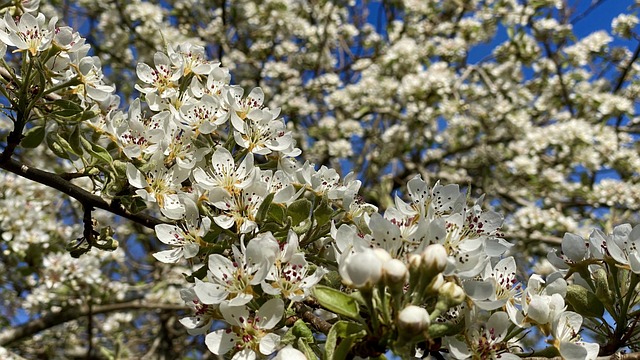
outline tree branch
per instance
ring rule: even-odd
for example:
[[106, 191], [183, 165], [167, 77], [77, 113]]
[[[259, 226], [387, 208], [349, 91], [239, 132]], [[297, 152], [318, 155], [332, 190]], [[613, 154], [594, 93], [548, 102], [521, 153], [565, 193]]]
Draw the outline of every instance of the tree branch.
[[165, 223], [159, 219], [145, 214], [135, 214], [130, 212], [121, 205], [112, 202], [108, 202], [99, 196], [91, 193], [54, 173], [30, 167], [12, 159], [7, 159], [0, 163], [0, 168], [4, 169], [22, 177], [32, 180], [60, 191], [79, 201], [84, 205], [105, 210], [133, 221], [153, 230], [156, 225]]
[[[640, 351], [635, 353], [631, 353], [627, 354], [617, 353], [610, 356], [600, 356], [595, 359], [598, 360], [640, 360]], [[521, 360], [562, 360], [562, 357], [558, 356], [558, 357], [549, 358], [545, 357], [525, 357]]]
[[87, 316], [91, 312], [92, 315], [103, 314], [119, 311], [146, 309], [151, 310], [189, 310], [189, 306], [169, 304], [145, 303], [141, 299], [127, 302], [101, 305], [94, 305], [90, 308], [87, 304], [79, 307], [69, 308], [59, 312], [50, 312], [37, 319], [20, 326], [10, 328], [4, 331], [0, 332], [0, 347], [5, 346], [33, 335], [37, 333], [61, 324]]
[[[294, 303], [293, 307], [298, 315], [305, 321], [309, 323], [317, 330], [324, 334], [328, 334], [332, 326], [332, 324], [320, 318], [313, 313], [307, 306], [303, 304], [298, 302], [299, 303]], [[0, 341], [0, 345], [2, 344]]]

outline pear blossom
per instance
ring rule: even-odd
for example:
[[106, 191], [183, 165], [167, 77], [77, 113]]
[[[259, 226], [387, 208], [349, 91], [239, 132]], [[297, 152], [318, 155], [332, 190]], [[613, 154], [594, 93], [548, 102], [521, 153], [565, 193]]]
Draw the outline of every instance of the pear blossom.
[[243, 134], [247, 128], [245, 126], [245, 118], [253, 119], [258, 114], [263, 114], [259, 110], [262, 108], [264, 99], [264, 93], [260, 87], [252, 89], [248, 96], [243, 99], [244, 90], [240, 87], [236, 86], [232, 86], [227, 89], [226, 96], [226, 100], [230, 108], [230, 117], [234, 130]]
[[619, 263], [628, 266], [635, 274], [640, 274], [640, 226], [636, 226], [632, 228], [629, 224], [618, 225], [614, 230], [613, 233], [606, 243], [606, 249], [613, 259]]
[[589, 248], [587, 247], [588, 243], [581, 237], [575, 234], [565, 233], [562, 242], [562, 251], [557, 251], [559, 250], [549, 252], [548, 257], [549, 260], [552, 264], [560, 269], [567, 269], [573, 265], [578, 264], [590, 258]]
[[120, 112], [115, 112], [109, 115], [107, 125], [107, 129], [116, 136], [116, 140], [125, 155], [130, 159], [138, 159], [158, 152], [161, 148], [162, 140], [165, 136], [164, 129], [168, 126], [163, 122], [167, 119], [160, 117], [152, 117], [148, 119], [143, 118], [141, 108], [141, 104], [139, 98], [131, 103], [126, 117]]
[[513, 257], [509, 257], [499, 261], [493, 268], [488, 265], [482, 275], [482, 280], [469, 280], [464, 283], [464, 287], [468, 295], [473, 299], [476, 306], [484, 310], [493, 310], [504, 307], [510, 315], [516, 312], [515, 304], [519, 299], [522, 292], [522, 287], [516, 277], [516, 265]]
[[288, 236], [288, 240], [277, 253], [275, 258], [274, 265], [266, 278], [261, 284], [263, 291], [270, 295], [281, 295], [291, 300], [296, 302], [304, 300], [309, 294], [312, 287], [319, 283], [322, 278], [328, 271], [322, 267], [317, 267], [312, 275], [308, 275], [309, 269], [309, 265], [304, 255], [298, 247], [298, 236], [290, 229]]
[[195, 292], [194, 288], [189, 288], [180, 290], [180, 295], [183, 301], [194, 311], [194, 315], [185, 317], [180, 319], [180, 323], [187, 328], [187, 333], [194, 335], [204, 334], [207, 333], [215, 318], [215, 314], [218, 309], [218, 304], [205, 304], [200, 301]]
[[172, 219], [180, 219], [184, 215], [185, 209], [184, 205], [180, 199], [178, 193], [182, 187], [180, 183], [188, 177], [189, 173], [175, 166], [168, 169], [162, 163], [154, 162], [150, 171], [144, 174], [131, 163], [127, 163], [126, 171], [128, 180], [131, 185], [137, 188], [136, 194], [146, 201], [157, 203], [164, 215]]
[[82, 100], [86, 100], [87, 97], [97, 102], [103, 102], [115, 91], [115, 87], [104, 83], [104, 77], [102, 71], [102, 66], [98, 57], [92, 57], [89, 56], [81, 58], [76, 67], [77, 75], [81, 83], [73, 90]]
[[6, 11], [3, 18], [0, 22], [4, 31], [0, 31], [0, 41], [9, 46], [18, 48], [16, 51], [25, 51], [32, 56], [34, 56], [50, 47], [54, 34], [54, 30], [57, 18], [50, 18], [48, 25], [45, 24], [45, 14], [39, 13], [35, 16], [28, 12], [24, 13], [17, 24], [13, 19], [10, 12]]
[[182, 76], [181, 72], [174, 69], [168, 56], [161, 52], [157, 52], [154, 56], [154, 61], [155, 69], [144, 63], [138, 63], [136, 70], [139, 79], [146, 84], [144, 87], [136, 84], [135, 88], [139, 91], [145, 94], [158, 93], [161, 98], [171, 98], [176, 96], [178, 89], [177, 81]]
[[287, 156], [294, 157], [300, 155], [300, 150], [295, 148], [295, 142], [292, 137], [290, 131], [287, 131], [284, 123], [281, 119], [277, 120], [279, 113], [279, 109], [272, 111], [268, 109], [252, 110], [253, 121], [243, 123], [244, 129], [241, 133], [238, 131], [234, 132], [234, 138], [237, 144], [246, 149], [252, 154], [267, 155], [275, 151], [281, 152]]
[[466, 335], [466, 342], [452, 336], [445, 338], [445, 343], [449, 350], [452, 357], [459, 360], [466, 359], [489, 359], [512, 360], [521, 359], [517, 355], [509, 353], [509, 346], [504, 342], [510, 323], [508, 320], [508, 315], [504, 312], [496, 312], [491, 315], [485, 324], [479, 323], [472, 315], [467, 324]]
[[214, 207], [221, 210], [221, 214], [214, 217], [214, 222], [223, 229], [228, 229], [235, 225], [240, 234], [245, 234], [250, 232], [257, 228], [256, 217], [260, 205], [268, 194], [265, 182], [255, 180], [248, 187], [241, 189], [235, 194], [231, 195], [223, 190], [211, 195], [209, 200]]
[[174, 263], [183, 257], [186, 259], [194, 258], [198, 253], [202, 239], [209, 231], [211, 224], [211, 219], [207, 217], [199, 218], [198, 210], [194, 202], [190, 200], [185, 200], [185, 207], [186, 211], [185, 218], [179, 225], [159, 224], [155, 226], [156, 235], [161, 242], [174, 247], [174, 249], [157, 252], [152, 255], [161, 262], [170, 263]]
[[199, 167], [195, 168], [193, 172], [194, 178], [197, 184], [205, 189], [215, 191], [222, 190], [232, 195], [238, 193], [245, 188], [252, 184], [256, 174], [256, 170], [254, 167], [253, 157], [250, 153], [244, 158], [242, 162], [236, 165], [232, 155], [229, 151], [220, 146], [214, 153], [211, 158], [211, 165], [208, 169], [203, 169]]
[[231, 351], [235, 353], [231, 359], [236, 360], [247, 360], [256, 358], [256, 354], [269, 355], [276, 351], [280, 341], [280, 336], [270, 331], [279, 323], [284, 314], [284, 304], [281, 299], [277, 298], [266, 301], [253, 315], [243, 306], [234, 306], [224, 303], [220, 305], [220, 311], [225, 321], [230, 325], [230, 329], [221, 329], [206, 335], [205, 343], [211, 352], [217, 355], [223, 355]]
[[204, 94], [201, 98], [187, 103], [180, 107], [179, 117], [176, 118], [180, 126], [192, 130], [196, 136], [200, 133], [203, 134], [209, 134], [216, 131], [217, 127], [226, 122], [226, 111], [222, 106], [219, 99], [208, 94]]
[[583, 320], [582, 316], [569, 310], [560, 314], [554, 322], [553, 327], [552, 334], [554, 338], [553, 344], [559, 351], [564, 360], [577, 360], [579, 359], [590, 360], [596, 359], [599, 349], [599, 345], [594, 343], [588, 343], [583, 341], [579, 333]]
[[259, 284], [266, 279], [274, 263], [279, 246], [276, 240], [271, 236], [265, 236], [251, 240], [245, 248], [242, 241], [240, 250], [237, 246], [232, 246], [233, 260], [218, 254], [209, 255], [207, 282], [196, 279], [195, 294], [206, 304], [214, 304], [227, 303], [231, 306], [243, 306], [253, 299], [254, 295], [253, 287]]
[[176, 46], [167, 46], [167, 54], [173, 65], [182, 71], [182, 75], [185, 76], [192, 73], [198, 75], [208, 75], [212, 70], [212, 68], [219, 66], [219, 63], [214, 63], [207, 61], [204, 47], [187, 42], [179, 44]]

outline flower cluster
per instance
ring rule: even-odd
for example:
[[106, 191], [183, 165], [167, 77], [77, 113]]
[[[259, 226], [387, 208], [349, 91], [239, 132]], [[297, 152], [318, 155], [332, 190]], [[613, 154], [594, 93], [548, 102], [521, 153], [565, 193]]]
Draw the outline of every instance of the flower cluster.
[[[446, 26], [428, 29], [434, 40], [424, 47], [407, 33], [399, 21], [391, 22], [387, 30], [391, 45], [374, 60], [363, 58], [352, 64], [358, 81], [344, 85], [342, 77], [327, 73], [298, 85], [327, 97], [304, 102], [294, 94], [231, 84], [231, 70], [207, 59], [208, 49], [196, 42], [171, 42], [135, 67], [137, 97], [126, 111], [119, 110], [115, 87], [105, 83], [100, 61], [79, 34], [25, 5], [0, 19], [0, 51], [7, 60], [21, 62], [20, 70], [2, 72], [9, 125], [4, 125], [25, 149], [43, 143], [72, 170], [57, 180], [86, 176], [82, 185], [132, 217], [144, 208], [161, 217], [154, 230], [159, 241], [170, 248], [154, 252], [153, 257], [171, 269], [188, 262], [195, 270], [185, 278], [195, 285], [181, 289], [180, 296], [193, 313], [180, 320], [190, 334], [205, 334], [205, 345], [216, 355], [230, 354], [235, 359], [314, 357], [325, 351], [327, 357], [378, 356], [388, 349], [403, 357], [424, 356], [430, 351], [447, 351], [455, 359], [479, 358], [514, 359], [529, 352], [517, 340], [534, 326], [550, 346], [541, 353], [570, 359], [594, 359], [602, 348], [607, 351], [640, 336], [636, 328], [640, 303], [635, 291], [640, 279], [640, 230], [629, 225], [616, 226], [610, 235], [596, 229], [587, 240], [570, 232], [563, 237], [561, 250], [549, 252], [548, 259], [554, 269], [544, 277], [533, 273], [526, 279], [516, 266], [520, 258], [502, 232], [503, 216], [483, 208], [483, 198], [473, 201], [470, 188], [437, 182], [432, 186], [420, 176], [411, 177], [395, 196], [373, 194], [376, 204], [366, 202], [359, 193], [364, 179], [398, 163], [405, 151], [398, 144], [422, 149], [410, 132], [417, 127], [435, 148], [415, 156], [419, 161], [401, 166], [408, 173], [424, 170], [416, 163], [441, 161], [446, 181], [466, 181], [483, 167], [506, 175], [535, 177], [537, 188], [553, 185], [608, 206], [636, 207], [637, 200], [620, 198], [617, 189], [636, 189], [625, 182], [603, 181], [594, 186], [595, 178], [566, 182], [580, 167], [595, 173], [604, 166], [636, 169], [640, 160], [628, 145], [634, 138], [611, 127], [593, 128], [593, 112], [601, 119], [634, 113], [629, 94], [608, 93], [606, 84], [589, 79], [581, 69], [608, 51], [613, 38], [601, 31], [563, 48], [561, 54], [577, 69], [563, 79], [558, 62], [537, 58], [542, 51], [535, 41], [546, 41], [554, 35], [569, 37], [570, 27], [551, 19], [536, 19], [534, 10], [501, 14], [509, 26], [532, 25], [517, 51], [506, 43], [496, 51], [497, 64], [472, 68], [460, 77], [450, 64], [466, 61], [469, 45], [487, 40], [491, 30], [481, 17], [459, 17], [454, 37]], [[75, 264], [69, 256], [48, 253], [38, 280], [44, 284], [32, 294], [52, 303], [67, 290], [102, 288], [121, 295], [129, 288], [111, 288], [100, 272], [100, 262], [94, 257]], [[516, 202], [510, 229], [529, 231], [578, 229], [583, 225], [561, 208], [547, 208], [554, 198], [535, 196], [509, 185], [508, 200]], [[364, 150], [361, 160], [371, 168], [342, 177], [335, 168], [298, 162], [302, 147], [324, 164], [356, 153], [351, 137], [375, 138], [396, 148]], [[327, 111], [311, 136], [321, 138], [310, 145], [286, 123], [271, 97], [292, 96], [285, 106], [308, 116], [317, 105]], [[540, 86], [534, 78], [524, 86], [515, 86], [516, 67], [534, 61], [535, 72], [559, 74], [548, 80], [559, 88], [575, 87], [564, 108], [555, 106], [555, 93], [535, 93]], [[143, 34], [164, 20], [154, 5], [130, 6]], [[12, 213], [0, 222], [3, 238], [13, 252], [27, 252], [14, 239], [18, 232], [28, 233]], [[355, 36], [360, 31], [353, 26], [325, 27], [327, 38]], [[613, 24], [616, 32], [627, 37], [638, 19], [620, 16]], [[602, 347], [581, 337], [582, 326], [612, 341]], [[347, 19], [348, 10], [318, 10], [319, 19]], [[268, 64], [261, 69], [272, 78], [286, 75], [282, 65]], [[323, 55], [297, 59], [304, 64], [314, 60], [318, 74], [327, 61]], [[549, 116], [538, 127], [525, 107]], [[413, 1], [406, 6], [428, 18], [430, 10]], [[487, 109], [496, 108], [508, 126], [500, 126]], [[478, 141], [492, 145], [470, 154], [465, 151]], [[370, 47], [380, 46], [381, 39], [367, 29]], [[11, 158], [14, 144], [7, 144], [1, 158]], [[13, 207], [11, 189], [0, 199]], [[80, 263], [86, 270], [72, 276], [62, 270], [78, 269]], [[447, 130], [437, 129], [440, 117], [447, 119]], [[216, 320], [227, 322], [227, 328], [212, 327]], [[326, 333], [324, 345], [312, 332]], [[275, 51], [294, 45], [284, 40]], [[422, 58], [439, 58], [423, 67]], [[581, 151], [596, 143], [599, 151]], [[465, 169], [448, 175], [447, 167]], [[302, 35], [306, 28], [298, 24], [294, 30]], [[122, 257], [118, 250], [106, 262]], [[44, 207], [52, 204], [32, 202], [31, 206]], [[240, 58], [238, 49], [226, 58]], [[254, 42], [266, 49], [264, 38]], [[295, 71], [289, 78], [305, 78]], [[584, 99], [580, 107], [569, 102]], [[386, 114], [399, 117], [387, 122]], [[514, 100], [503, 94], [514, 91]]]

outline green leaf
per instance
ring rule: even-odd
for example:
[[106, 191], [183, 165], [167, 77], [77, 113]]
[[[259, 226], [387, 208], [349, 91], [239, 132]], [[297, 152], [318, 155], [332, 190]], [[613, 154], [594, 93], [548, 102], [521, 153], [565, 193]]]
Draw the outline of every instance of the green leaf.
[[292, 225], [297, 225], [301, 222], [309, 217], [312, 205], [311, 201], [305, 198], [297, 200], [290, 204], [287, 210], [287, 215], [291, 217], [292, 221]]
[[44, 139], [45, 135], [45, 131], [44, 126], [34, 126], [25, 132], [22, 140], [21, 141], [20, 145], [25, 148], [34, 148], [40, 145]]
[[272, 203], [268, 210], [267, 219], [277, 223], [278, 224], [285, 224], [286, 214], [285, 210], [282, 205]]
[[94, 157], [108, 164], [113, 163], [113, 159], [107, 150], [101, 146], [94, 142], [90, 142], [86, 139], [80, 135], [80, 140], [84, 148]]
[[298, 350], [302, 351], [308, 360], [309, 359], [316, 359], [317, 357], [310, 345], [305, 341], [301, 338], [299, 338], [297, 342], [297, 346]]
[[580, 285], [572, 284], [567, 287], [566, 300], [573, 308], [575, 312], [587, 317], [602, 317], [604, 313], [604, 306], [595, 294]]
[[360, 324], [348, 321], [337, 321], [332, 327], [327, 336], [325, 347], [325, 360], [342, 360], [346, 358], [353, 345], [360, 339], [364, 338], [367, 334], [365, 328]]
[[332, 219], [334, 211], [329, 204], [327, 199], [324, 197], [315, 209], [314, 208], [313, 215], [319, 227], [327, 223]]
[[48, 141], [52, 141], [59, 144], [65, 152], [71, 153], [75, 153], [75, 152], [68, 141], [61, 136], [59, 132], [55, 132], [50, 134], [51, 135], [50, 139], [48, 134], [47, 138], [48, 136]]
[[312, 331], [304, 321], [300, 319], [298, 319], [294, 324], [292, 328], [294, 333], [298, 338], [303, 339], [307, 342], [312, 344], [315, 340]]
[[260, 206], [259, 207], [256, 216], [256, 222], [258, 223], [262, 223], [267, 217], [267, 213], [275, 195], [275, 193], [269, 193], [264, 199]]
[[61, 117], [67, 117], [65, 118], [73, 117], [81, 113], [83, 109], [80, 105], [74, 102], [69, 100], [60, 99], [52, 102], [55, 110], [51, 113]]
[[59, 135], [56, 133], [51, 133], [47, 135], [47, 145], [52, 152], [57, 156], [61, 158], [67, 159], [71, 158], [68, 152], [63, 146], [59, 140]]
[[294, 344], [298, 339], [302, 340], [307, 343], [314, 343], [315, 341], [312, 331], [302, 319], [298, 319], [294, 324], [281, 338], [281, 343], [286, 344]]
[[80, 141], [80, 126], [78, 125], [79, 126], [75, 126], [72, 132], [69, 137], [69, 143], [71, 147], [73, 150], [74, 154], [80, 156], [83, 154], [83, 150]]
[[318, 285], [313, 290], [313, 295], [320, 304], [322, 306], [328, 310], [340, 315], [348, 317], [352, 319], [360, 319], [359, 312], [359, 307], [356, 301], [351, 296], [333, 288]]

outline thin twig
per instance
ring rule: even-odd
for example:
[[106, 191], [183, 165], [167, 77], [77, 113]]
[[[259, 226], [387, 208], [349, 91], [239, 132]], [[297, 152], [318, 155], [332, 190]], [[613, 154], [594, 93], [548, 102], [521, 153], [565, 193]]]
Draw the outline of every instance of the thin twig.
[[[42, 331], [67, 322], [79, 319], [88, 315], [90, 311], [89, 306], [85, 305], [78, 307], [71, 307], [59, 312], [50, 312], [45, 314], [38, 318], [23, 325], [10, 328], [0, 332], [0, 346], [5, 346], [34, 335]], [[142, 310], [189, 310], [189, 306], [172, 304], [152, 303], [145, 302], [141, 300], [136, 300], [127, 302], [99, 305], [93, 305], [90, 312], [94, 315], [119, 311]]]
[[131, 220], [144, 226], [153, 229], [156, 225], [164, 223], [162, 220], [145, 214], [135, 214], [128, 211], [123, 205], [113, 202], [109, 202], [98, 196], [66, 180], [60, 176], [54, 173], [30, 167], [12, 159], [7, 159], [0, 163], [0, 168], [4, 169], [15, 174], [53, 188], [62, 192], [77, 200], [86, 206], [102, 209]]

